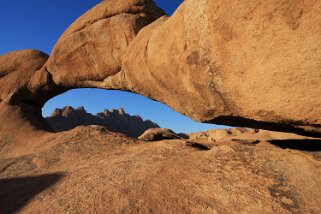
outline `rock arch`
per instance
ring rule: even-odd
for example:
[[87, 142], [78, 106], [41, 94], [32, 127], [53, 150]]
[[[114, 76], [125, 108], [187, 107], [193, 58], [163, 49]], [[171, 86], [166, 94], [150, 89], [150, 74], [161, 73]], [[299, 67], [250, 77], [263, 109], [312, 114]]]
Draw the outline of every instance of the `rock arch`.
[[170, 18], [150, 0], [126, 0], [118, 1], [106, 0], [94, 7], [73, 23], [59, 39], [50, 56], [35, 50], [14, 51], [0, 57], [0, 118], [3, 124], [0, 133], [6, 133], [15, 129], [22, 129], [26, 132], [37, 130], [49, 130], [41, 116], [41, 108], [48, 99], [72, 88], [90, 87], [131, 91], [161, 102], [197, 121], [291, 132], [312, 136], [321, 137], [321, 100], [320, 96], [321, 64], [321, 26], [314, 20], [321, 20], [321, 1], [311, 0], [308, 5], [299, 0], [289, 1], [268, 0], [263, 3], [243, 0], [237, 4], [233, 2], [204, 0], [186, 0]]

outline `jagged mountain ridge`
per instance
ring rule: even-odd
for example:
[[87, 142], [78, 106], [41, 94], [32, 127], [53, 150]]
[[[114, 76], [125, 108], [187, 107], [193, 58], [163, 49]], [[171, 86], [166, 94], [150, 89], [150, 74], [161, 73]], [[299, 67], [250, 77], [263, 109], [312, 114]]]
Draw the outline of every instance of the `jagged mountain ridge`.
[[98, 125], [106, 127], [108, 130], [122, 133], [130, 137], [137, 137], [145, 131], [150, 128], [159, 128], [158, 124], [155, 123], [149, 120], [144, 120], [138, 115], [133, 116], [126, 113], [123, 108], [117, 109], [109, 110], [105, 109], [103, 112], [98, 113], [94, 115], [87, 112], [84, 107], [79, 107], [75, 109], [71, 106], [67, 106], [61, 109], [56, 108], [49, 117], [46, 118], [50, 126], [56, 131], [66, 131], [81, 125]]

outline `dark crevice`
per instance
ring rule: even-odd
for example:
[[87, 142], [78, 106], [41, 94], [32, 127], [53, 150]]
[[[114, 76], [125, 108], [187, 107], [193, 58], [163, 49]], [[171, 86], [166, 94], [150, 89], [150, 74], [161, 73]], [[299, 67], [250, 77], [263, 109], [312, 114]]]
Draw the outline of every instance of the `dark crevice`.
[[23, 118], [27, 121], [34, 127], [39, 130], [49, 131], [50, 132], [54, 132], [53, 130], [46, 120], [43, 118], [42, 113], [41, 107], [32, 105], [25, 102], [19, 102], [15, 104], [20, 107], [21, 114], [22, 118]]
[[11, 73], [13, 72], [11, 71], [9, 71], [9, 72], [1, 74], [1, 71], [0, 74], [0, 78], [1, 78], [5, 77]]
[[[16, 90], [12, 96], [6, 99], [6, 101], [9, 106], [18, 107], [19, 109], [18, 113], [23, 119], [34, 127], [39, 130], [52, 131], [51, 127], [48, 124], [43, 118], [41, 113], [41, 109], [48, 99], [57, 95], [61, 90], [57, 89], [57, 86], [54, 84], [51, 73], [47, 72], [47, 82], [42, 86], [40, 86], [36, 89], [30, 88], [30, 85], [32, 77], [22, 86]], [[43, 72], [39, 70], [44, 66], [43, 64], [37, 68], [35, 72]], [[43, 53], [46, 57], [48, 56]], [[2, 98], [0, 101], [3, 102]]]
[[8, 164], [1, 169], [0, 170], [0, 174], [5, 172], [8, 168], [15, 164], [15, 162], [12, 162]]
[[202, 144], [194, 142], [186, 142], [186, 146], [189, 146], [198, 150], [205, 151], [210, 150], [210, 148]]
[[[293, 127], [293, 124], [305, 126], [302, 124], [298, 124], [300, 123], [289, 121], [291, 122], [285, 121], [281, 122], [283, 123], [268, 122], [258, 121], [253, 119], [249, 119], [241, 117], [235, 116], [221, 116], [209, 121], [205, 121], [203, 122], [210, 123], [221, 125], [226, 125], [238, 127], [246, 127], [251, 128], [268, 130], [272, 131], [285, 132], [294, 133], [300, 135], [312, 137], [321, 138], [321, 133], [311, 131], [307, 131], [301, 128], [299, 128]], [[306, 125], [309, 126], [314, 126], [312, 125]]]
[[233, 142], [234, 142], [250, 146], [254, 146], [260, 143], [262, 141], [260, 140], [255, 140], [249, 139], [251, 140], [238, 139], [234, 139], [234, 138], [230, 140]]
[[304, 151], [313, 152], [317, 152], [321, 151], [321, 139], [304, 139], [300, 140], [296, 139], [287, 139], [285, 140], [269, 140], [268, 142], [283, 149], [288, 149]]
[[36, 91], [31, 91], [27, 86], [19, 89], [11, 98], [9, 104], [12, 105], [16, 105], [20, 106], [21, 104], [25, 104], [29, 106], [33, 106], [37, 108], [42, 108], [45, 103], [51, 98], [63, 93], [69, 89], [66, 88], [57, 86], [53, 79], [53, 75], [49, 72], [47, 68], [45, 68], [45, 72], [47, 73], [47, 83], [43, 87], [39, 87]]
[[172, 140], [173, 138], [173, 136], [171, 135], [167, 136], [161, 133], [157, 134], [154, 134], [152, 139], [146, 141], [157, 141], [168, 140]]

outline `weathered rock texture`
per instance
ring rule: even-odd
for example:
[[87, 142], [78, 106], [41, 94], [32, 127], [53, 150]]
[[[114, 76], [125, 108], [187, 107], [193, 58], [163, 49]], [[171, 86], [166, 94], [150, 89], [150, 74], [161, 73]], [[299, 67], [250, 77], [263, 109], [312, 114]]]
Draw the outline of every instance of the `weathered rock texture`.
[[2, 56], [0, 56], [0, 119], [1, 123], [0, 128], [0, 137], [10, 134], [28, 135], [33, 130], [50, 130], [50, 129], [46, 122], [42, 119], [41, 112], [42, 107], [48, 99], [58, 93], [60, 90], [55, 88], [54, 83], [52, 83], [50, 74], [44, 70], [40, 70], [48, 58], [48, 56], [40, 51], [32, 50], [25, 50], [21, 51], [15, 51]]
[[62, 131], [66, 131], [82, 125], [98, 125], [102, 126], [106, 128], [110, 131], [119, 132], [124, 134], [130, 137], [134, 137], [136, 138], [142, 134], [147, 130], [151, 128], [160, 128], [157, 124], [149, 120], [143, 120], [139, 115], [132, 116], [128, 114], [122, 109], [105, 110], [95, 115], [86, 112], [83, 106], [76, 109], [74, 109], [70, 106], [67, 106], [62, 109], [55, 109], [50, 116], [46, 118], [50, 126], [57, 132]]
[[247, 133], [252, 135], [260, 130], [247, 129], [241, 128], [232, 128], [230, 129], [214, 129], [203, 132], [197, 132], [189, 134], [189, 139], [192, 140], [201, 141], [205, 140], [207, 142], [212, 142], [221, 141], [225, 139], [232, 140], [231, 137], [232, 137]]
[[[321, 153], [320, 140], [287, 140], [294, 136], [282, 133], [285, 139], [261, 140], [258, 133], [247, 134], [248, 138], [253, 137], [259, 142], [252, 143], [236, 133], [229, 137], [240, 139], [236, 141], [218, 141], [209, 143], [202, 147], [198, 144], [179, 140], [162, 141], [150, 143], [132, 139], [96, 126], [78, 127], [70, 131], [52, 134], [42, 137], [37, 145], [21, 145], [22, 152], [17, 153], [17, 149], [11, 146], [15, 145], [8, 138], [5, 145], [0, 147], [0, 213], [150, 213], [251, 213], [264, 214], [321, 213]], [[285, 150], [278, 146], [284, 146]]]
[[261, 1], [185, 0], [172, 17], [160, 17], [164, 14], [151, 0], [105, 0], [80, 18], [61, 36], [49, 58], [46, 54], [33, 50], [14, 51], [0, 57], [0, 212], [15, 213], [19, 211], [26, 213], [159, 213], [321, 213], [321, 170], [320, 140], [258, 131], [234, 130], [195, 134], [193, 139], [164, 141], [149, 143], [128, 138], [123, 135], [109, 132], [104, 128], [96, 126], [80, 127], [67, 132], [51, 133], [49, 126], [41, 116], [41, 108], [47, 100], [69, 89], [80, 87], [92, 87], [128, 90], [162, 102], [196, 120], [222, 124], [252, 127], [291, 132], [321, 137], [321, 48], [321, 0], [271, 0]]
[[[303, 1], [274, 0], [258, 1], [243, 0], [239, 1], [185, 0], [172, 17], [168, 17], [150, 0], [126, 0], [118, 1], [106, 0], [96, 6], [73, 23], [60, 38], [48, 60], [46, 55], [38, 51], [28, 50], [10, 53], [0, 57], [0, 85], [1, 105], [10, 105], [0, 109], [17, 108], [22, 113], [30, 109], [33, 118], [39, 118], [32, 124], [42, 124], [39, 110], [48, 99], [71, 88], [84, 87], [93, 87], [131, 91], [162, 102], [176, 110], [198, 121], [237, 126], [243, 126], [298, 133], [311, 136], [321, 136], [321, 100], [320, 96], [321, 82], [321, 27], [318, 20], [321, 20], [321, 2], [317, 0]], [[31, 122], [28, 118], [24, 118], [27, 124]]]
[[149, 0], [124, 0], [118, 1], [108, 0], [103, 1], [83, 15], [71, 25], [61, 37], [55, 46], [51, 54], [51, 57], [45, 67], [53, 76], [53, 78], [56, 83], [65, 87], [92, 87], [96, 81], [102, 81], [108, 77], [117, 73], [121, 70], [123, 56], [129, 45], [141, 29], [155, 20], [164, 15], [164, 12], [155, 5], [153, 1]]
[[321, 74], [321, 25], [315, 20], [321, 20], [321, 2], [317, 0], [305, 2], [298, 0], [291, 1], [285, 0], [252, 1], [248, 0], [235, 1], [187, 0], [180, 7], [171, 18], [163, 18], [144, 28], [130, 45], [124, 59], [122, 72], [127, 81], [125, 87], [149, 97], [161, 101], [196, 120], [228, 125], [245, 126], [302, 133], [303, 130], [320, 136], [321, 112], [320, 82]]

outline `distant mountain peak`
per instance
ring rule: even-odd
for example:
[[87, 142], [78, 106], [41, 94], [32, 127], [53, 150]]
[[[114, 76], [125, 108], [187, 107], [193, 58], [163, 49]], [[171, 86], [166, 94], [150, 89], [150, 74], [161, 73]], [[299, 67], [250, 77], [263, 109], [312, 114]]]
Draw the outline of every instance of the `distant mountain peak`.
[[121, 115], [125, 115], [125, 112], [123, 108], [119, 108], [118, 111], [119, 114]]
[[67, 117], [69, 116], [67, 115], [69, 115], [76, 110], [74, 108], [70, 106], [67, 106], [65, 107], [62, 109], [61, 108], [61, 112], [62, 116]]
[[61, 109], [57, 108], [55, 109], [54, 110], [49, 117], [54, 117], [62, 114], [60, 113], [62, 112]]
[[84, 106], [79, 106], [81, 107], [76, 108], [76, 110], [82, 112], [87, 113], [86, 108], [85, 110]]
[[83, 106], [79, 107], [75, 109], [71, 106], [67, 106], [61, 109], [56, 108], [48, 118], [47, 116], [47, 121], [55, 131], [65, 131], [76, 127], [82, 125], [98, 125], [103, 126], [112, 131], [119, 132], [131, 137], [137, 137], [145, 131], [150, 128], [158, 128], [159, 126], [155, 123], [149, 120], [144, 120], [138, 115], [130, 116], [132, 115], [127, 114], [123, 108], [115, 109], [110, 110], [106, 109], [102, 112], [93, 115], [87, 112]]

